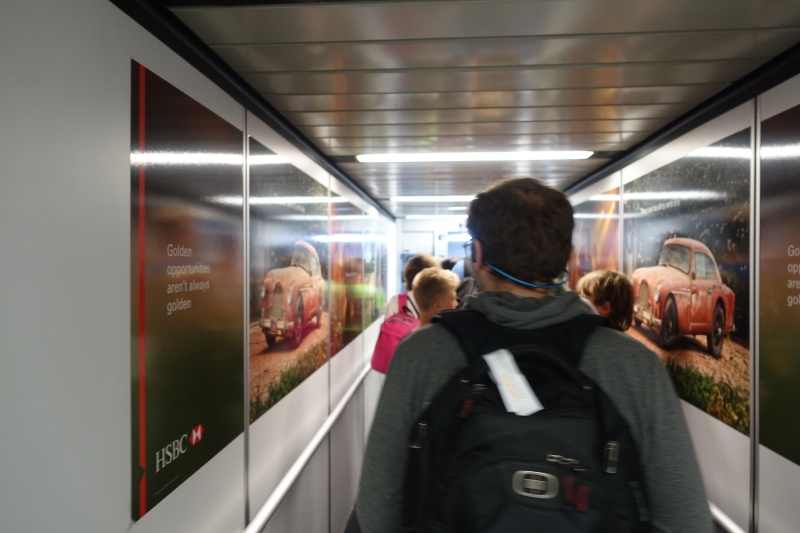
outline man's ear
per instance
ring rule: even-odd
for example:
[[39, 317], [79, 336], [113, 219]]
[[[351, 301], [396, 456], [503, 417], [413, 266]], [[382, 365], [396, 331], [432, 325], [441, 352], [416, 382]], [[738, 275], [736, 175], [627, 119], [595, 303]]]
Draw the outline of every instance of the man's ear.
[[609, 301], [605, 301], [600, 307], [600, 312], [601, 316], [606, 316], [610, 314], [611, 309], [611, 305]]
[[477, 280], [479, 276], [476, 273], [484, 271], [488, 271], [488, 269], [483, 262], [483, 255], [482, 242], [473, 238], [472, 245], [473, 243], [473, 262], [472, 267], [473, 271], [473, 275]]

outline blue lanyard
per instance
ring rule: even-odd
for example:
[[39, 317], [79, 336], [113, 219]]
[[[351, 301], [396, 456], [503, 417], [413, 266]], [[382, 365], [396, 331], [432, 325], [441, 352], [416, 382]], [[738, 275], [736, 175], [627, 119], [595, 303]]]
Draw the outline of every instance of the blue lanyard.
[[526, 282], [514, 277], [491, 264], [487, 262], [483, 261], [483, 264], [489, 268], [502, 276], [507, 278], [515, 282], [524, 286], [540, 289], [552, 289], [560, 287], [566, 282], [566, 280], [559, 283], [547, 285], [543, 285], [534, 283]]

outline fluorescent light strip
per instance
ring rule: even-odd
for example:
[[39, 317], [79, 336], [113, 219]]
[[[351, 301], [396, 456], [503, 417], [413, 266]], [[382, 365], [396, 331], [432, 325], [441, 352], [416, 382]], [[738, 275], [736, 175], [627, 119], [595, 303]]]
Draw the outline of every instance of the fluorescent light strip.
[[476, 197], [473, 195], [440, 195], [438, 196], [395, 196], [390, 198], [390, 201], [394, 203], [432, 203], [455, 202], [471, 202]]
[[345, 203], [349, 201], [343, 197], [264, 197], [254, 196], [249, 198], [249, 205], [273, 205], [296, 204], [317, 204], [340, 203]]
[[130, 159], [132, 165], [210, 165], [214, 164], [235, 165], [243, 165], [244, 157], [240, 154], [200, 152], [161, 152], [148, 151], [144, 152], [131, 152]]
[[465, 213], [464, 215], [407, 215], [403, 218], [411, 220], [464, 220], [468, 217]]
[[384, 235], [370, 234], [336, 234], [330, 235], [317, 236], [312, 239], [318, 242], [329, 243], [357, 243], [380, 242], [388, 242], [388, 238]]
[[366, 220], [374, 219], [377, 218], [369, 215], [334, 215], [330, 217], [326, 215], [285, 215], [274, 217], [275, 219], [283, 221], [325, 221], [329, 220], [336, 221], [343, 221]]
[[760, 151], [761, 157], [763, 159], [800, 158], [800, 145], [796, 145], [772, 146], [763, 146]]
[[750, 159], [752, 152], [750, 148], [718, 147], [710, 146], [697, 149], [688, 154], [688, 157], [728, 158], [741, 159]]
[[619, 214], [574, 214], [574, 219], [615, 219], [619, 218]]
[[425, 162], [468, 162], [491, 161], [520, 161], [543, 160], [574, 160], [587, 159], [593, 155], [593, 151], [520, 151], [518, 152], [451, 152], [429, 153], [403, 153], [381, 154], [366, 154], [356, 155], [356, 159], [362, 163], [402, 163]]
[[[163, 152], [147, 151], [145, 152], [131, 152], [130, 161], [132, 165], [211, 165], [215, 164], [228, 165], [243, 165], [244, 159], [242, 154], [199, 152]], [[254, 155], [249, 157], [250, 165], [269, 165], [288, 164], [288, 160], [284, 157], [279, 155]]]
[[[676, 192], [626, 193], [622, 196], [624, 200], [633, 201], [639, 201], [650, 200], [654, 201], [661, 200], [711, 200], [724, 199], [726, 194], [714, 191], [674, 191]], [[619, 201], [620, 196], [616, 194], [599, 194], [590, 197], [589, 201]]]

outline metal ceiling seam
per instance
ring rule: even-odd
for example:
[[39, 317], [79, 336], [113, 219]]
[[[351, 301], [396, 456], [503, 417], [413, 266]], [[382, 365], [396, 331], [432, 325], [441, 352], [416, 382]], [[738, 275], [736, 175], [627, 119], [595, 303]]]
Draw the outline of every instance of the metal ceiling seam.
[[613, 86], [608, 85], [588, 86], [578, 86], [516, 89], [506, 90], [491, 89], [461, 90], [415, 91], [373, 92], [297, 92], [289, 93], [267, 92], [259, 92], [263, 97], [280, 97], [284, 98], [293, 97], [347, 96], [384, 96], [388, 95], [403, 96], [411, 95], [466, 94], [496, 93], [501, 92], [522, 93], [551, 92], [567, 90], [581, 90], [592, 91], [638, 89], [686, 88], [695, 87], [725, 85], [730, 82], [706, 81], [693, 83], [648, 84]]
[[297, 128], [288, 121], [277, 109], [272, 106], [248, 83], [218, 56], [176, 16], [163, 6], [153, 4], [147, 0], [108, 0], [225, 91], [241, 105], [283, 136], [334, 177], [353, 190], [361, 198], [391, 220], [395, 221], [396, 217], [386, 209], [356, 182], [340, 169]]
[[529, 65], [454, 66], [442, 67], [419, 67], [374, 69], [376, 68], [355, 69], [303, 70], [256, 70], [252, 71], [242, 70], [237, 72], [242, 75], [251, 75], [255, 74], [264, 75], [321, 75], [364, 74], [395, 74], [440, 72], [445, 73], [504, 72], [540, 71], [553, 70], [567, 70], [571, 69], [580, 70], [603, 68], [648, 67], [657, 66], [696, 65], [761, 61], [768, 61], [770, 56], [744, 57], [740, 57], [713, 59], [646, 61], [616, 62], [577, 63], [548, 63]]
[[[580, 39], [672, 36], [737, 34], [748, 32], [763, 33], [800, 31], [800, 26], [791, 25], [772, 27], [746, 27], [734, 29], [684, 30], [641, 32], [619, 32], [576, 34], [540, 34], [501, 36], [473, 36], [429, 38], [353, 40], [299, 41], [244, 42], [240, 43], [207, 43], [212, 48], [265, 47], [316, 46], [347, 45], [351, 46], [372, 45], [415, 44], [437, 44], [475, 42], [509, 42], [540, 40], [557, 40]], [[179, 14], [183, 9], [174, 9], [173, 12]]]
[[478, 106], [470, 107], [441, 107], [419, 108], [394, 108], [390, 109], [358, 108], [353, 108], [321, 110], [294, 110], [283, 108], [280, 110], [285, 114], [296, 114], [353, 113], [404, 112], [459, 111], [511, 110], [540, 109], [570, 109], [593, 108], [613, 108], [637, 106], [637, 107], [660, 106], [676, 106], [684, 104], [690, 104], [694, 102], [700, 102], [701, 100], [679, 102], [638, 104], [608, 104], [564, 105], [516, 106], [502, 106], [482, 107]]
[[719, 93], [685, 113], [607, 164], [574, 183], [563, 191], [567, 194], [573, 194], [617, 171], [622, 169], [699, 126], [738, 106], [800, 73], [800, 42], [765, 64], [757, 68]]
[[[357, 92], [310, 92], [306, 93], [266, 92], [260, 91], [259, 94], [266, 96], [286, 97], [309, 96], [348, 96], [371, 95], [379, 96], [386, 95], [415, 95], [448, 94], [490, 93], [503, 92], [561, 91], [572, 90], [612, 90], [662, 88], [664, 84], [630, 84], [618, 86], [584, 86], [561, 86], [541, 88], [514, 89], [506, 90], [493, 88], [470, 91], [455, 90], [425, 91]], [[693, 83], [675, 83], [668, 85], [672, 87], [696, 87], [709, 85], [716, 86], [728, 86], [732, 81], [712, 81]]]

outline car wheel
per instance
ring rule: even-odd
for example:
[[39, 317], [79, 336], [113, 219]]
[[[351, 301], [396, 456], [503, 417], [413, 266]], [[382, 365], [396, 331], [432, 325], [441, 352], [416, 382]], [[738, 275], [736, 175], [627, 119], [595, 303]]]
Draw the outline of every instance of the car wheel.
[[661, 343], [664, 348], [670, 348], [674, 343], [677, 337], [678, 331], [678, 318], [676, 305], [672, 295], [666, 301], [662, 318], [661, 333]]
[[272, 347], [276, 342], [277, 338], [277, 335], [273, 334], [265, 333], [266, 342], [268, 346], [268, 347]]
[[722, 305], [718, 303], [715, 308], [712, 320], [711, 333], [707, 335], [707, 351], [715, 358], [720, 358], [723, 346], [725, 333], [725, 314]]
[[302, 300], [298, 294], [298, 303], [295, 312], [293, 328], [292, 345], [295, 348], [299, 347], [302, 341], [304, 326], [304, 312]]

